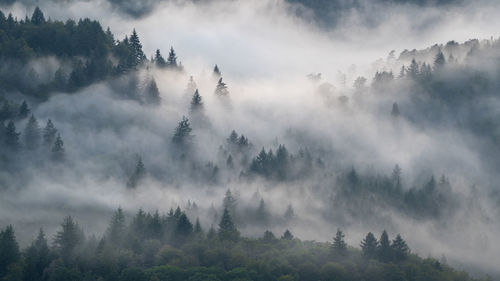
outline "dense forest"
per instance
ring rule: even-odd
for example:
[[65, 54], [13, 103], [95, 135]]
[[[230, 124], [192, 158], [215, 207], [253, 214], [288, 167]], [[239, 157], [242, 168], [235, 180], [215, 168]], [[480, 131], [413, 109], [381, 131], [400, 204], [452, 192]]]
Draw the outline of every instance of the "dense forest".
[[[211, 59], [190, 58], [181, 54], [187, 53], [165, 34], [167, 43], [156, 46], [144, 25], [131, 28], [101, 25], [102, 19], [61, 19], [30, 3], [7, 1], [0, 18], [0, 280], [483, 280], [489, 273], [497, 277], [495, 239], [500, 232], [498, 179], [500, 131], [498, 104], [500, 39], [450, 41], [419, 49], [392, 51], [362, 71], [351, 66], [334, 74], [299, 68], [296, 76], [246, 79], [230, 72], [236, 67], [229, 61], [252, 61], [205, 34], [193, 41], [214, 40], [219, 52], [227, 52], [227, 67]], [[369, 7], [363, 1], [298, 1], [278, 1], [286, 13], [285, 19], [303, 20], [312, 11], [321, 31], [342, 22], [342, 12]], [[190, 4], [169, 4], [163, 0], [134, 5], [131, 1], [109, 1], [112, 8], [117, 6], [135, 19], [154, 15], [154, 7], [190, 14], [197, 5], [211, 12], [220, 8], [215, 1], [195, 1]], [[451, 7], [456, 1], [380, 1], [381, 5], [429, 9], [433, 7]], [[21, 18], [15, 5], [27, 5], [30, 15]], [[285, 58], [290, 65], [306, 59], [292, 60]], [[245, 49], [234, 39], [235, 48]]]

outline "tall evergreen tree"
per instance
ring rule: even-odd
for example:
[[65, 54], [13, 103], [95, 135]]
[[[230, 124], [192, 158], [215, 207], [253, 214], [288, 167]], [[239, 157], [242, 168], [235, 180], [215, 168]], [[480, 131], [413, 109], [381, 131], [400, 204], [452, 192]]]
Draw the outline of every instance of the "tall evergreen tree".
[[203, 231], [200, 223], [199, 218], [197, 218], [195, 224], [193, 231], [194, 233], [199, 234], [203, 233]]
[[231, 145], [237, 145], [238, 143], [238, 139], [239, 137], [236, 131], [234, 130], [232, 130], [227, 140], [227, 143]]
[[84, 238], [83, 232], [76, 223], [71, 216], [65, 217], [61, 226], [61, 230], [57, 232], [55, 237], [54, 242], [55, 247], [59, 254], [62, 260], [66, 264], [71, 264], [75, 256], [77, 247], [82, 243]]
[[125, 223], [125, 216], [122, 209], [118, 208], [116, 212], [114, 214], [108, 226], [108, 228], [106, 232], [106, 237], [110, 243], [117, 246], [121, 246], [124, 241], [125, 235], [126, 226]]
[[50, 119], [49, 118], [44, 129], [43, 130], [43, 142], [44, 146], [48, 148], [52, 147], [56, 139], [57, 134], [57, 130]]
[[287, 229], [286, 230], [282, 236], [281, 239], [284, 240], [293, 240], [294, 237], [291, 232]]
[[196, 89], [191, 100], [191, 112], [199, 112], [203, 107], [203, 103], [201, 95], [199, 93], [198, 89]]
[[6, 127], [5, 130], [3, 138], [4, 140], [4, 144], [9, 148], [13, 150], [17, 150], [20, 146], [19, 141], [19, 137], [20, 133], [18, 133], [17, 134], [15, 125], [13, 121], [9, 121], [9, 122]]
[[189, 238], [193, 231], [193, 226], [192, 224], [184, 212], [182, 212], [179, 217], [177, 221], [177, 224], [174, 232], [176, 240], [178, 243], [182, 243], [187, 239]]
[[189, 120], [184, 116], [183, 116], [181, 121], [179, 123], [175, 130], [172, 140], [175, 144], [187, 144], [189, 143], [191, 138], [192, 138], [191, 134], [190, 134], [192, 130], [190, 126]]
[[417, 79], [419, 76], [419, 66], [415, 59], [412, 59], [411, 63], [407, 70], [407, 75], [412, 79]]
[[291, 204], [290, 203], [287, 207], [287, 208], [284, 214], [285, 219], [289, 220], [294, 218], [295, 217], [295, 213], [293, 208]]
[[132, 63], [134, 67], [140, 64], [146, 60], [146, 57], [142, 49], [142, 45], [140, 42], [139, 38], [135, 29], [134, 28], [132, 34], [130, 37], [129, 42], [133, 57], [133, 63]]
[[259, 223], [263, 225], [267, 225], [269, 223], [269, 219], [270, 215], [268, 211], [265, 203], [263, 199], [261, 199], [259, 203], [259, 206], [256, 211], [256, 218]]
[[174, 69], [179, 67], [179, 66], [177, 62], [177, 57], [175, 52], [172, 46], [169, 52], [169, 55], [167, 59], [167, 66], [170, 68], [174, 68]]
[[52, 152], [52, 156], [51, 156], [54, 161], [62, 162], [65, 158], [65, 154], [64, 143], [61, 138], [60, 134], [58, 134], [51, 151]]
[[381, 261], [386, 262], [390, 261], [392, 258], [392, 251], [388, 235], [386, 231], [384, 230], [379, 240], [378, 255]]
[[159, 105], [161, 101], [160, 93], [155, 80], [154, 77], [149, 83], [146, 88], [145, 95], [144, 94], [145, 101], [147, 104], [154, 105]]
[[18, 245], [15, 236], [13, 227], [10, 225], [0, 232], [0, 277], [3, 277], [7, 272], [8, 266], [18, 261], [21, 257]]
[[335, 254], [342, 255], [346, 255], [347, 253], [347, 245], [344, 240], [345, 234], [344, 236], [343, 232], [339, 229], [338, 228], [335, 237], [333, 238], [333, 242], [332, 247]]
[[236, 199], [232, 194], [230, 189], [227, 189], [225, 196], [223, 200], [223, 208], [228, 210], [231, 216], [234, 218], [236, 215], [237, 200]]
[[218, 81], [215, 91], [215, 94], [218, 96], [222, 97], [226, 97], [230, 94], [229, 93], [226, 83], [222, 82], [222, 76]]
[[34, 11], [31, 18], [31, 23], [35, 24], [36, 25], [40, 25], [44, 23], [45, 23], [45, 18], [43, 13], [39, 7], [37, 6]]
[[223, 214], [221, 220], [219, 224], [219, 228], [218, 233], [219, 239], [224, 240], [236, 241], [239, 237], [239, 232], [237, 229], [227, 208], [224, 208]]
[[406, 243], [399, 234], [398, 234], [394, 240], [392, 241], [391, 248], [393, 252], [395, 260], [398, 261], [402, 261], [406, 259], [410, 251], [409, 248]]
[[400, 116], [400, 112], [399, 107], [396, 101], [395, 103], [394, 101], [391, 112], [391, 116], [395, 117], [399, 117]]
[[154, 61], [157, 67], [162, 68], [166, 67], [167, 65], [167, 63], [161, 54], [159, 49], [157, 49], [155, 53]]
[[366, 236], [362, 241], [360, 246], [361, 246], [363, 254], [366, 258], [372, 259], [378, 257], [378, 242], [373, 233], [369, 232]]
[[18, 118], [20, 119], [24, 119], [28, 117], [31, 110], [30, 110], [26, 101], [23, 101], [20, 107], [19, 106]]
[[43, 229], [40, 229], [38, 235], [36, 239], [26, 250], [24, 255], [25, 257], [24, 281], [35, 280], [44, 280], [43, 278], [44, 270], [47, 268], [54, 258], [48, 246]]
[[41, 137], [40, 134], [40, 130], [37, 119], [32, 115], [31, 116], [25, 128], [24, 133], [24, 141], [25, 145], [28, 150], [36, 150], [39, 146]]
[[444, 67], [445, 63], [445, 59], [444, 55], [441, 50], [440, 50], [436, 56], [434, 60], [434, 70], [437, 71], [441, 70]]
[[221, 78], [221, 73], [217, 64], [214, 66], [213, 73], [214, 77], [218, 78], [217, 79]]
[[135, 169], [133, 173], [129, 178], [127, 182], [127, 187], [132, 188], [133, 188], [137, 187], [139, 183], [143, 180], [146, 175], [146, 170], [141, 157], [139, 157]]

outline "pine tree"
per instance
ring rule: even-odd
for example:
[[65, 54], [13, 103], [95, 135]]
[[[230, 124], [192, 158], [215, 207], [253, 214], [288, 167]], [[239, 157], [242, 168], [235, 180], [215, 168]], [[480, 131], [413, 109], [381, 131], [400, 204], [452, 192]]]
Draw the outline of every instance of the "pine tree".
[[392, 250], [390, 244], [389, 238], [387, 232], [384, 230], [379, 240], [378, 255], [381, 261], [386, 262], [390, 261], [392, 258]]
[[222, 76], [218, 81], [215, 92], [216, 95], [222, 97], [227, 97], [229, 94], [229, 92], [227, 88], [226, 83], [222, 82]]
[[361, 246], [363, 254], [366, 258], [372, 259], [373, 258], [377, 258], [378, 252], [378, 242], [373, 233], [369, 232], [366, 236], [362, 241], [360, 246]]
[[160, 93], [155, 80], [154, 77], [150, 82], [146, 88], [145, 95], [145, 101], [147, 104], [154, 105], [159, 105], [161, 101]]
[[142, 49], [142, 45], [140, 42], [139, 38], [135, 29], [134, 28], [132, 34], [130, 37], [129, 42], [132, 53], [133, 59], [132, 66], [134, 67], [140, 64], [146, 60], [146, 57]]
[[3, 135], [4, 143], [5, 145], [12, 150], [16, 150], [20, 147], [19, 140], [19, 135], [21, 134], [16, 132], [16, 128], [13, 121], [10, 121], [5, 129], [4, 136]]
[[44, 15], [40, 8], [37, 6], [34, 11], [31, 18], [31, 23], [35, 24], [36, 25], [40, 25], [46, 22], [45, 21]]
[[40, 129], [38, 123], [36, 119], [32, 114], [28, 122], [24, 131], [24, 141], [27, 149], [32, 150], [36, 150], [39, 146], [41, 137], [40, 134]]
[[49, 265], [53, 259], [53, 256], [50, 251], [43, 229], [40, 229], [36, 240], [26, 249], [25, 254], [25, 261], [24, 280], [42, 280], [43, 275], [44, 271]]
[[412, 79], [417, 79], [419, 75], [419, 66], [415, 59], [412, 59], [411, 63], [407, 70], [407, 75]]
[[391, 116], [395, 117], [399, 117], [400, 116], [400, 112], [399, 107], [396, 101], [395, 103], [394, 101], [391, 112]]
[[230, 190], [231, 189], [228, 189], [225, 194], [225, 196], [223, 200], [223, 208], [228, 210], [231, 216], [234, 218], [236, 214], [237, 201], [236, 198], [234, 198]]
[[51, 151], [52, 152], [52, 156], [51, 156], [54, 161], [62, 162], [65, 158], [65, 153], [64, 144], [61, 138], [60, 134], [58, 134]]
[[175, 233], [176, 241], [181, 243], [183, 242], [192, 234], [193, 230], [193, 226], [192, 224], [184, 212], [182, 212], [177, 221], [177, 226], [176, 224]]
[[394, 257], [396, 261], [402, 261], [406, 259], [410, 251], [409, 248], [406, 243], [399, 234], [398, 234], [391, 244], [391, 248], [393, 252]]
[[124, 241], [124, 237], [126, 227], [125, 222], [125, 216], [122, 209], [118, 208], [116, 212], [114, 214], [109, 224], [106, 234], [106, 238], [110, 241], [112, 245], [121, 246]]
[[181, 121], [179, 123], [175, 130], [174, 135], [172, 139], [173, 143], [178, 144], [188, 144], [192, 138], [191, 134], [190, 134], [192, 130], [190, 126], [189, 120], [184, 116], [183, 116]]
[[10, 224], [5, 229], [0, 232], [0, 276], [4, 276], [7, 272], [8, 266], [18, 261], [21, 257], [17, 241], [16, 240], [13, 228]]
[[28, 106], [26, 101], [23, 101], [20, 107], [19, 106], [18, 118], [20, 119], [24, 119], [28, 117], [31, 111]]
[[167, 66], [167, 62], [165, 60], [162, 56], [159, 49], [157, 49], [155, 53], [154, 61], [157, 67], [161, 68], [165, 68]]
[[400, 165], [396, 164], [393, 170], [392, 177], [393, 184], [396, 190], [401, 190], [402, 186], [402, 178], [401, 180], [402, 169], [398, 166]]
[[227, 140], [227, 143], [231, 145], [236, 145], [238, 144], [238, 140], [239, 138], [237, 132], [234, 130], [233, 129], [229, 136]]
[[444, 55], [441, 50], [440, 50], [436, 56], [434, 60], [434, 70], [437, 71], [441, 70], [444, 67], [445, 63], [445, 59]]
[[217, 64], [214, 67], [213, 72], [214, 78], [215, 76], [218, 80], [221, 76], [221, 73]]
[[198, 234], [202, 234], [203, 232], [199, 219], [200, 218], [197, 218], [195, 224], [193, 231], [194, 233]]
[[173, 48], [174, 47], [171, 47], [168, 58], [167, 59], [167, 66], [170, 68], [174, 68], [174, 69], [178, 68], [177, 59], [176, 53], [175, 52]]
[[57, 134], [57, 130], [50, 119], [49, 118], [44, 129], [43, 130], [43, 142], [44, 146], [48, 148], [52, 146], [54, 143], [56, 139]]
[[185, 95], [186, 95], [190, 96], [196, 89], [197, 91], [197, 85], [193, 77], [194, 76], [190, 76], [188, 83], [185, 90]]
[[143, 180], [146, 175], [146, 170], [141, 157], [139, 157], [135, 169], [133, 173], [129, 178], [127, 182], [127, 187], [132, 188], [133, 188], [137, 187], [139, 183]]
[[234, 168], [234, 164], [233, 159], [231, 155], [229, 155], [226, 161], [226, 167], [230, 169], [233, 169]]
[[263, 199], [261, 199], [259, 203], [259, 206], [256, 211], [256, 218], [259, 223], [263, 225], [267, 225], [268, 224], [270, 215]]
[[63, 221], [61, 225], [61, 230], [57, 232], [55, 237], [54, 242], [55, 247], [64, 263], [70, 264], [75, 256], [77, 247], [83, 242], [83, 231], [79, 227], [77, 223], [73, 220], [71, 216], [67, 216]]
[[281, 239], [284, 240], [293, 240], [294, 237], [291, 232], [287, 229], [286, 230], [282, 236]]
[[199, 93], [198, 89], [196, 89], [191, 100], [191, 112], [199, 112], [203, 107], [203, 103], [201, 95]]
[[294, 218], [295, 216], [294, 210], [291, 204], [290, 203], [287, 207], [287, 208], [284, 214], [285, 219], [289, 220]]
[[219, 228], [218, 233], [219, 239], [224, 240], [236, 241], [239, 237], [239, 233], [236, 227], [233, 222], [232, 218], [227, 208], [224, 208], [224, 211], [221, 220], [219, 224]]
[[335, 237], [333, 238], [333, 242], [332, 247], [335, 254], [342, 255], [346, 255], [347, 253], [347, 245], [344, 240], [345, 234], [344, 236], [343, 232], [339, 229], [338, 228]]

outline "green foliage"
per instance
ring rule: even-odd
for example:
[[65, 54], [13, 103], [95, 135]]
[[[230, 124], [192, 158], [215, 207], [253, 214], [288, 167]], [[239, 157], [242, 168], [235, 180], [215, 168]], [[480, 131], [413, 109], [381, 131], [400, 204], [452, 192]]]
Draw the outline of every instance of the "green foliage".
[[188, 145], [192, 137], [190, 133], [191, 133], [192, 130], [189, 121], [184, 115], [175, 130], [174, 135], [172, 139], [173, 143], [177, 144]]
[[334, 254], [337, 255], [341, 255], [343, 256], [347, 255], [347, 244], [346, 244], [344, 239], [345, 235], [344, 236], [343, 232], [339, 229], [338, 228], [335, 236], [333, 239], [332, 249]]
[[218, 237], [222, 240], [236, 241], [239, 237], [239, 231], [237, 230], [235, 225], [229, 212], [228, 208], [224, 208], [223, 214], [219, 224]]
[[20, 257], [20, 253], [19, 249], [14, 233], [13, 227], [10, 225], [0, 232], [0, 278], [2, 277], [10, 271], [9, 266], [10, 266], [19, 261]]

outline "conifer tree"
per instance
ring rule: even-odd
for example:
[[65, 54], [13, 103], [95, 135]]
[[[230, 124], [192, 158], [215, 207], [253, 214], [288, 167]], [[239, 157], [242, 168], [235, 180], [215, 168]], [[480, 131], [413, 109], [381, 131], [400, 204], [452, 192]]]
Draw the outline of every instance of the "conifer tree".
[[53, 259], [53, 256], [50, 251], [43, 229], [40, 229], [37, 237], [35, 241], [26, 249], [25, 254], [25, 261], [24, 280], [42, 280], [43, 275], [44, 271], [49, 265]]
[[407, 70], [407, 73], [410, 78], [415, 79], [419, 76], [419, 66], [415, 59], [412, 59], [411, 63]]
[[256, 218], [258, 222], [264, 225], [266, 225], [268, 224], [270, 215], [263, 199], [261, 199], [259, 203], [259, 206], [256, 211]]
[[31, 116], [25, 128], [24, 133], [24, 141], [25, 145], [28, 150], [36, 150], [39, 146], [41, 137], [40, 134], [40, 130], [37, 119], [32, 115]]
[[61, 138], [60, 134], [58, 134], [56, 139], [52, 148], [52, 159], [55, 161], [61, 162], [62, 161], [65, 159], [65, 153], [64, 144]]
[[3, 135], [4, 143], [5, 145], [12, 150], [17, 150], [20, 146], [19, 141], [19, 137], [20, 133], [18, 133], [17, 134], [15, 125], [13, 121], [9, 121], [5, 129], [4, 136]]
[[77, 247], [82, 243], [84, 237], [83, 232], [76, 223], [71, 216], [65, 217], [61, 226], [61, 230], [57, 232], [54, 241], [55, 247], [64, 263], [70, 264], [75, 256]]
[[194, 233], [199, 234], [203, 233], [203, 231], [200, 223], [199, 218], [197, 218], [195, 224], [193, 231]]
[[377, 258], [378, 250], [378, 242], [373, 233], [369, 232], [366, 236], [362, 241], [360, 245], [362, 249], [363, 255], [367, 258], [371, 259], [373, 258]]
[[228, 87], [227, 89], [226, 83], [222, 82], [222, 76], [218, 81], [215, 92], [216, 95], [222, 97], [227, 97], [229, 94]]
[[129, 42], [133, 57], [133, 61], [132, 66], [134, 67], [140, 64], [146, 60], [146, 57], [142, 49], [142, 45], [140, 42], [139, 38], [135, 29], [134, 28], [132, 34], [130, 37]]
[[398, 234], [394, 240], [392, 241], [391, 248], [393, 252], [394, 257], [396, 261], [402, 261], [406, 259], [410, 251], [409, 248], [406, 243], [399, 234]]
[[379, 240], [378, 255], [381, 261], [386, 262], [390, 261], [392, 258], [392, 250], [390, 244], [389, 238], [387, 232], [384, 230]]
[[179, 217], [177, 221], [177, 224], [175, 230], [176, 241], [181, 243], [183, 242], [192, 234], [193, 230], [193, 226], [192, 224], [184, 212], [182, 212]]
[[445, 59], [444, 55], [441, 50], [440, 50], [436, 56], [434, 60], [434, 70], [437, 71], [441, 70], [444, 67], [445, 63]]
[[23, 101], [20, 107], [19, 106], [18, 118], [20, 119], [24, 119], [28, 117], [31, 111], [28, 106], [26, 101]]
[[161, 101], [160, 93], [155, 80], [154, 77], [149, 83], [146, 88], [145, 94], [144, 98], [146, 103], [152, 105], [159, 105]]
[[178, 68], [177, 57], [175, 52], [173, 48], [174, 47], [171, 47], [169, 53], [169, 55], [167, 59], [167, 66], [174, 69]]
[[294, 218], [295, 216], [294, 210], [291, 204], [290, 203], [287, 207], [287, 208], [284, 214], [285, 219], [289, 220]]
[[226, 167], [230, 169], [233, 169], [234, 168], [234, 164], [233, 160], [232, 155], [229, 155], [226, 161]]
[[219, 239], [224, 240], [236, 241], [239, 237], [239, 233], [233, 221], [228, 209], [224, 208], [223, 214], [221, 220], [219, 224], [219, 228], [218, 233]]
[[159, 49], [157, 49], [155, 53], [154, 61], [157, 67], [162, 68], [166, 67], [167, 65], [167, 63], [161, 54]]
[[46, 22], [45, 21], [44, 15], [40, 8], [37, 6], [34, 11], [31, 18], [31, 23], [35, 24], [36, 25], [40, 25]]
[[18, 261], [21, 257], [18, 244], [16, 240], [13, 228], [10, 224], [5, 229], [0, 232], [0, 276], [4, 276], [7, 272], [8, 266]]
[[199, 112], [203, 107], [203, 103], [201, 95], [199, 93], [198, 89], [196, 89], [191, 100], [191, 112]]
[[118, 208], [116, 212], [114, 214], [110, 222], [106, 233], [107, 233], [106, 237], [111, 243], [112, 244], [116, 246], [121, 246], [124, 241], [124, 237], [126, 227], [125, 222], [125, 216], [122, 209]]
[[344, 255], [348, 254], [347, 253], [347, 245], [344, 240], [345, 234], [344, 236], [343, 232], [339, 229], [338, 228], [335, 237], [333, 238], [333, 242], [332, 247], [335, 254]]
[[294, 237], [291, 232], [287, 229], [286, 230], [282, 236], [281, 239], [284, 240], [292, 240]]
[[141, 157], [139, 157], [135, 169], [133, 173], [129, 178], [127, 183], [127, 187], [132, 188], [133, 188], [137, 187], [139, 183], [143, 180], [146, 175], [146, 170]]
[[214, 78], [215, 76], [218, 80], [221, 76], [221, 73], [217, 64], [214, 67], [213, 72]]
[[399, 117], [400, 116], [400, 112], [399, 107], [396, 101], [395, 103], [394, 101], [391, 112], [391, 116], [395, 117]]
[[57, 130], [50, 119], [49, 118], [44, 129], [43, 130], [43, 143], [45, 147], [50, 148], [54, 143], [56, 139], [57, 134]]
[[234, 218], [236, 214], [237, 201], [232, 194], [230, 189], [227, 189], [225, 196], [223, 200], [223, 208], [228, 210], [231, 216]]
[[173, 143], [178, 144], [188, 144], [192, 138], [191, 134], [190, 134], [192, 130], [190, 126], [189, 120], [184, 116], [183, 116], [181, 121], [179, 123], [175, 130], [174, 135], [172, 139]]
[[197, 91], [197, 84], [194, 79], [193, 76], [190, 76], [190, 77], [185, 90], [185, 95], [191, 96], [192, 92], [193, 94], [196, 89]]
[[231, 145], [237, 145], [239, 137], [238, 136], [237, 132], [234, 130], [233, 129], [229, 136], [227, 140], [227, 142]]

